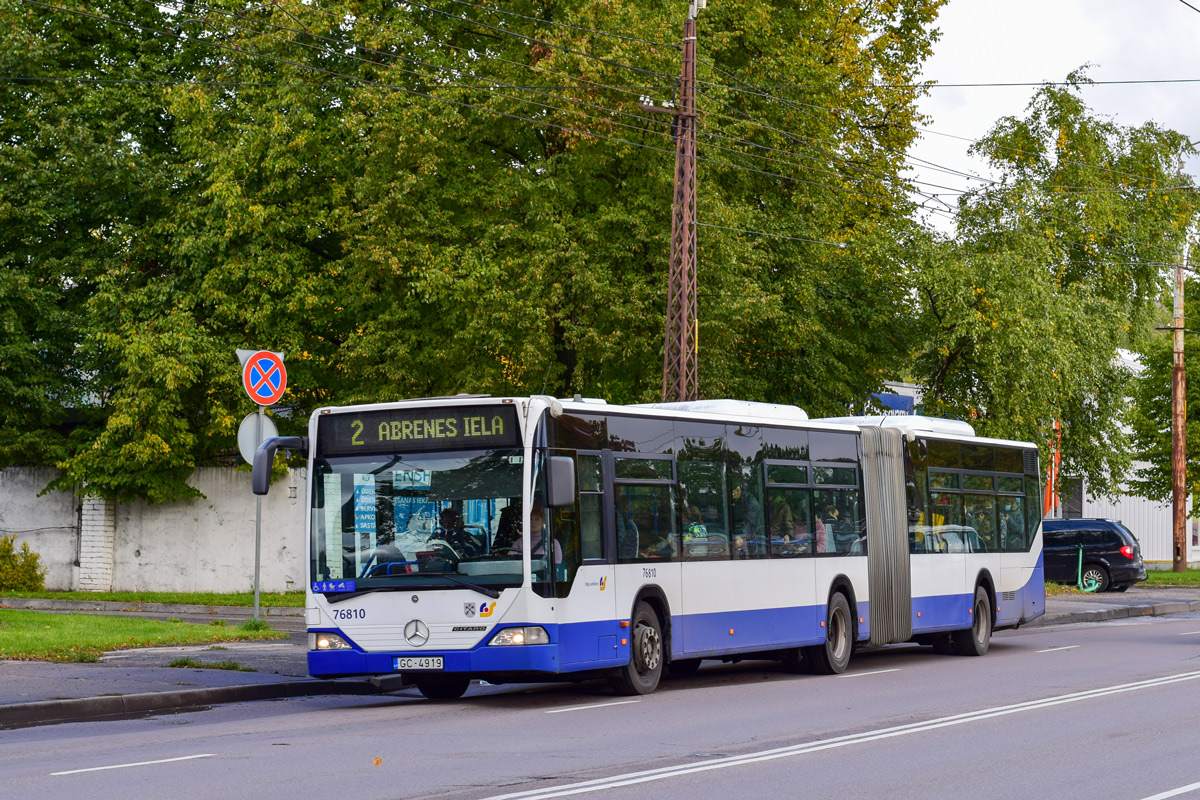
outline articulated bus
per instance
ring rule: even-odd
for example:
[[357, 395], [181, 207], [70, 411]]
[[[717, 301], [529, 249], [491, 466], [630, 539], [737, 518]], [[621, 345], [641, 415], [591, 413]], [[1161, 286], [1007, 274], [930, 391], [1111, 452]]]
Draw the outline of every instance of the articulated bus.
[[664, 674], [690, 674], [705, 660], [772, 659], [789, 672], [841, 673], [856, 646], [916, 641], [947, 653], [983, 655], [994, 629], [1019, 626], [1045, 612], [1037, 448], [1033, 444], [976, 437], [967, 423], [919, 417], [811, 419], [797, 407], [722, 400], [628, 406], [546, 397], [460, 396], [316, 410], [306, 436], [270, 438], [255, 454], [253, 491], [265, 495], [277, 449], [301, 450], [308, 456], [307, 585], [308, 668], [313, 677], [400, 676], [430, 698], [457, 699], [475, 678], [496, 683], [605, 678], [619, 695], [652, 693]]

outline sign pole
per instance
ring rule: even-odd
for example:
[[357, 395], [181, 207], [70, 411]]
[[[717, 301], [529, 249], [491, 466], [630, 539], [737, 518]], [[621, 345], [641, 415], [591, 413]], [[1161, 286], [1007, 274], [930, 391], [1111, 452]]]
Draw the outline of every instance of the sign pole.
[[[287, 376], [282, 353], [262, 350], [254, 351], [238, 349], [237, 354], [242, 366], [242, 382], [244, 388], [257, 407], [254, 426], [255, 431], [253, 445], [241, 451], [246, 460], [252, 462], [254, 449], [264, 442], [264, 429], [274, 431], [274, 424], [264, 416], [266, 407], [275, 404], [285, 393], [287, 385]], [[254, 561], [254, 600], [253, 619], [257, 622], [260, 617], [260, 584], [262, 496], [257, 494], [256, 506]], [[239, 448], [243, 447], [242, 432], [239, 428]], [[242, 424], [249, 421], [249, 414]]]
[[[261, 517], [262, 495], [256, 495], [256, 504], [255, 544], [254, 561], [254, 596], [253, 619], [258, 622], [260, 616], [260, 562], [261, 540]], [[262, 441], [264, 407], [259, 404], [256, 423], [256, 441]]]

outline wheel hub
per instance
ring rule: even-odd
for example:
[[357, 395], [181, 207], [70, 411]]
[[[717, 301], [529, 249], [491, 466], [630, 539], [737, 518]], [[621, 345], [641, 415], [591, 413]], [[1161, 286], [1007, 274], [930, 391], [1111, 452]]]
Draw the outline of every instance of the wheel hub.
[[658, 668], [661, 661], [661, 639], [658, 633], [651, 625], [640, 625], [637, 630], [636, 643], [634, 654], [639, 673], [650, 672]]

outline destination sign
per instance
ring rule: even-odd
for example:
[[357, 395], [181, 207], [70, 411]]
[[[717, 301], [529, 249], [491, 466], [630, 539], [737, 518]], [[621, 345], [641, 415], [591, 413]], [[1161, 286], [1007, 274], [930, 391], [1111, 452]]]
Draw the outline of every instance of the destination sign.
[[368, 411], [355, 413], [333, 413], [321, 416], [318, 421], [317, 454], [321, 456], [390, 453], [400, 454], [441, 450], [508, 448], [521, 445], [515, 405], [504, 405], [466, 406]]

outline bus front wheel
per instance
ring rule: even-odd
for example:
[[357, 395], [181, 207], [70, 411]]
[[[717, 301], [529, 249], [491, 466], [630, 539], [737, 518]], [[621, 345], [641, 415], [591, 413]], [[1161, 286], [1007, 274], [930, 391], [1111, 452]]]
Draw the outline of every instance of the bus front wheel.
[[638, 602], [630, 622], [630, 642], [631, 656], [628, 664], [617, 669], [610, 680], [613, 691], [620, 695], [644, 695], [653, 692], [660, 682], [664, 665], [663, 640], [660, 623], [657, 615], [651, 607], [643, 602]]
[[801, 648], [803, 661], [807, 666], [808, 671], [814, 674], [840, 674], [846, 670], [853, 647], [853, 625], [848, 602], [843, 594], [838, 592], [831, 597], [827, 611], [826, 628], [826, 640], [824, 644]]

